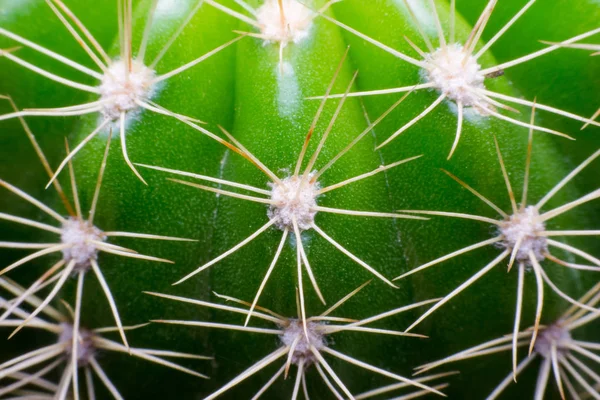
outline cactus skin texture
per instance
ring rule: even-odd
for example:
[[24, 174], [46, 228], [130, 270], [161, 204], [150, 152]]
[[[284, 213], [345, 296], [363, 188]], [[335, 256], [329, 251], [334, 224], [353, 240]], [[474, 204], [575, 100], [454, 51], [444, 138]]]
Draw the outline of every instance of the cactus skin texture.
[[[428, 80], [422, 57], [409, 43], [429, 52], [412, 12], [435, 49], [440, 48], [436, 18], [440, 19], [446, 42], [464, 44], [483, 13], [492, 14], [474, 48], [475, 54], [525, 6], [527, 11], [477, 60], [483, 71], [535, 52], [561, 42], [598, 29], [600, 5], [594, 0], [497, 0], [343, 0], [339, 1], [249, 0], [198, 0], [132, 0], [119, 14], [116, 0], [0, 0], [0, 69], [0, 95], [10, 96], [19, 110], [64, 107], [97, 101], [99, 94], [74, 89], [36, 73], [8, 57], [15, 56], [49, 72], [96, 88], [100, 81], [52, 59], [11, 36], [16, 34], [93, 70], [100, 70], [51, 10], [72, 10], [113, 61], [122, 57], [130, 25], [133, 54], [147, 38], [146, 66], [159, 54], [171, 37], [177, 37], [156, 66], [154, 77], [165, 77], [139, 99], [155, 111], [136, 106], [125, 111], [124, 129], [130, 166], [124, 158], [119, 111], [72, 159], [83, 211], [92, 204], [105, 151], [109, 151], [94, 223], [105, 232], [131, 232], [190, 239], [194, 241], [148, 240], [138, 237], [109, 237], [107, 242], [175, 263], [163, 263], [100, 252], [97, 259], [125, 326], [152, 323], [126, 333], [128, 344], [137, 349], [157, 349], [213, 357], [208, 360], [178, 358], [169, 360], [211, 378], [207, 380], [116, 349], [123, 342], [118, 332], [100, 334], [117, 344], [108, 349], [99, 345], [96, 359], [124, 399], [205, 399], [263, 358], [298, 339], [288, 378], [279, 377], [262, 397], [273, 399], [336, 397], [318, 373], [325, 366], [305, 343], [316, 343], [333, 371], [354, 395], [399, 382], [396, 374], [414, 380], [414, 369], [513, 332], [521, 269], [524, 289], [522, 299], [518, 361], [526, 357], [538, 305], [539, 268], [523, 253], [508, 272], [510, 249], [490, 244], [403, 277], [426, 263], [498, 235], [503, 218], [449, 175], [465, 182], [511, 216], [512, 206], [498, 157], [498, 148], [519, 207], [527, 175], [527, 205], [533, 205], [600, 148], [600, 123], [589, 120], [600, 106], [600, 56], [564, 44], [548, 54], [482, 77], [485, 89], [518, 100], [492, 99], [519, 110], [514, 113], [479, 97], [492, 114], [466, 106], [462, 113], [454, 91], [424, 117], [387, 143], [387, 139], [441, 98], [437, 88], [414, 88]], [[600, 160], [589, 158], [590, 163], [541, 208], [540, 214], [583, 198], [582, 204], [543, 223], [546, 231], [589, 231], [584, 235], [563, 234], [550, 238], [585, 252], [587, 259], [550, 245], [550, 253], [569, 265], [560, 265], [541, 255], [537, 260], [549, 280], [574, 299], [591, 294], [579, 303], [580, 318], [598, 313], [594, 288], [599, 281]], [[452, 399], [486, 399], [512, 369], [511, 340], [506, 351], [440, 366], [427, 374], [442, 376], [422, 382], [429, 388], [409, 386], [368, 398], [439, 397], [429, 391], [440, 390]], [[68, 215], [44, 171], [18, 118], [2, 118], [14, 112], [8, 99], [0, 98], [0, 178], [47, 204], [63, 216]], [[79, 116], [24, 116], [54, 172], [65, 158], [65, 136], [72, 150], [102, 123], [107, 108]], [[537, 355], [551, 357], [551, 337], [598, 343], [599, 325], [591, 317], [567, 334], [556, 321], [572, 306], [545, 282]], [[116, 325], [101, 283], [88, 271], [80, 307], [80, 327], [91, 329]], [[307, 214], [297, 210], [294, 195], [287, 210], [268, 202], [280, 183], [304, 173], [307, 181], [316, 173], [317, 207]], [[0, 363], [56, 342], [56, 332], [25, 328], [7, 342], [0, 342]], [[434, 302], [400, 312], [403, 306], [445, 297], [506, 250], [508, 257], [409, 331], [427, 338], [401, 336]], [[222, 394], [219, 399], [251, 399], [287, 361], [283, 357]], [[540, 393], [538, 371], [547, 365], [537, 358], [498, 399], [530, 399]], [[0, 212], [54, 225], [54, 219], [1, 185]], [[0, 242], [51, 243], [54, 234], [0, 218]], [[328, 325], [349, 324], [393, 310], [398, 311], [362, 329], [334, 331], [312, 320], [358, 287], [363, 287], [331, 314], [348, 320], [326, 320]], [[1, 276], [27, 287], [63, 256], [59, 253], [32, 261]], [[271, 264], [273, 269], [257, 304], [278, 314], [275, 322], [253, 314], [244, 330], [247, 315], [223, 307], [249, 308], [230, 298], [252, 303]], [[75, 308], [78, 281], [74, 273], [51, 303], [71, 323], [66, 303]], [[562, 364], [566, 398], [599, 398]], [[591, 375], [568, 358], [590, 385], [600, 384], [598, 359], [576, 355], [592, 369]], [[198, 273], [192, 274], [282, 215], [290, 219], [275, 222], [249, 243]], [[0, 248], [0, 269], [26, 256], [24, 250]], [[1, 392], [21, 378], [5, 377], [0, 364], [0, 399], [39, 397]], [[80, 358], [78, 396], [71, 390], [63, 398], [88, 398], [84, 361]], [[97, 399], [117, 398], [96, 374], [94, 380]], [[543, 399], [561, 399], [554, 375], [550, 373]], [[5, 290], [0, 288], [0, 315], [17, 294]], [[68, 165], [57, 177], [72, 199]], [[15, 327], [0, 316], [0, 334], [8, 336]], [[44, 377], [58, 386], [62, 373], [59, 367]], [[373, 171], [372, 175], [327, 191], [330, 186]], [[171, 76], [164, 75], [198, 58], [199, 63]], [[600, 32], [572, 43], [599, 43]], [[43, 398], [53, 398], [48, 389], [28, 385]], [[477, 218], [450, 218], [439, 213], [465, 213]], [[407, 91], [379, 94], [370, 91], [406, 87]], [[310, 325], [309, 340], [305, 340], [302, 312]], [[324, 306], [310, 278], [311, 272], [325, 300]], [[122, 42], [119, 35], [119, 17], [126, 21]], [[333, 356], [329, 349], [348, 355], [350, 361]], [[210, 180], [181, 176], [181, 172], [202, 175]], [[534, 243], [543, 254], [546, 236]], [[197, 326], [182, 326], [171, 321], [195, 321]], [[302, 261], [302, 281], [298, 277], [298, 256]], [[307, 143], [299, 172], [294, 170]], [[184, 298], [211, 304], [172, 301]], [[461, 102], [474, 93], [461, 91]], [[232, 197], [231, 191], [255, 198]], [[260, 31], [266, 20], [273, 29]], [[282, 329], [282, 336], [264, 331]], [[361, 134], [361, 141], [344, 151]], [[350, 397], [336, 384], [342, 398]]]

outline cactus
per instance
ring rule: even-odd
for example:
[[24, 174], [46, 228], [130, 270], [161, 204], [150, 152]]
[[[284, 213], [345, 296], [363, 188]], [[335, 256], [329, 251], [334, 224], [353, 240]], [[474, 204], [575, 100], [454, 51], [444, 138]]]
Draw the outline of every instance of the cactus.
[[0, 345], [0, 398], [38, 399], [391, 398], [600, 398], [598, 326], [600, 287], [598, 151], [598, 47], [600, 7], [592, 1], [452, 0], [102, 0], [92, 3], [71, 0], [0, 0], [0, 123], [3, 129], [0, 168], [1, 210], [0, 331], [10, 339]]

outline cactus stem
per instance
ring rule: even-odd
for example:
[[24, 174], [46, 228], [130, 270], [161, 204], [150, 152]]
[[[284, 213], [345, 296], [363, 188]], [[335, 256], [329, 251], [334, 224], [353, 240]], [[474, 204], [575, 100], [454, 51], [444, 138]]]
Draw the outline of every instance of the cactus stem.
[[313, 21], [317, 15], [325, 11], [334, 4], [342, 0], [330, 0], [316, 13], [301, 1], [295, 0], [266, 0], [259, 8], [255, 9], [242, 0], [233, 0], [250, 15], [250, 17], [223, 5], [213, 0], [205, 0], [204, 2], [232, 17], [250, 25], [260, 31], [260, 33], [237, 31], [235, 32], [263, 40], [265, 44], [276, 43], [279, 47], [279, 61], [280, 71], [283, 72], [283, 50], [291, 43], [300, 43], [309, 36]]
[[[407, 9], [429, 49], [430, 53], [425, 53], [407, 38], [410, 45], [423, 57], [423, 61], [416, 60], [350, 27], [324, 15], [325, 19], [371, 43], [381, 49], [399, 58], [420, 68], [424, 83], [411, 86], [350, 93], [350, 96], [369, 96], [435, 88], [440, 95], [425, 110], [394, 133], [377, 148], [387, 145], [402, 133], [428, 115], [446, 99], [456, 103], [458, 112], [458, 119], [455, 139], [448, 157], [449, 160], [456, 151], [461, 137], [464, 107], [473, 108], [482, 115], [495, 117], [513, 124], [575, 140], [563, 133], [519, 121], [496, 112], [495, 106], [515, 112], [519, 111], [494, 100], [495, 98], [521, 105], [532, 106], [531, 102], [487, 90], [484, 84], [486, 79], [492, 78], [506, 69], [533, 59], [598, 33], [600, 29], [590, 31], [547, 48], [509, 62], [488, 68], [482, 69], [477, 61], [533, 4], [536, 0], [531, 0], [488, 42], [474, 55], [474, 51], [498, 0], [490, 0], [464, 45], [453, 41], [447, 44], [434, 1], [430, 0], [437, 29], [440, 48], [435, 50], [424, 32], [409, 3], [405, 1]], [[539, 109], [585, 123], [584, 128], [591, 124], [596, 126], [600, 124], [594, 121], [595, 117], [589, 119], [553, 107], [538, 105]], [[329, 97], [334, 98], [344, 96], [337, 94]], [[456, 15], [452, 10], [452, 19]], [[310, 97], [316, 99], [322, 97]]]
[[[71, 35], [100, 69], [101, 73], [92, 70], [7, 30], [0, 28], [0, 34], [18, 42], [98, 80], [99, 86], [85, 85], [53, 74], [14, 55], [9, 51], [0, 50], [0, 55], [32, 71], [66, 86], [99, 95], [99, 99], [90, 103], [58, 108], [24, 110], [0, 116], [0, 120], [30, 116], [50, 116], [54, 117], [77, 116], [100, 113], [103, 119], [96, 127], [74, 150], [70, 157], [64, 160], [50, 181], [49, 186], [66, 165], [69, 160], [112, 122], [117, 122], [121, 139], [123, 158], [132, 171], [142, 182], [146, 183], [130, 161], [126, 147], [126, 119], [136, 115], [141, 109], [173, 117], [185, 123], [196, 120], [152, 105], [151, 98], [156, 94], [159, 84], [184, 72], [234, 44], [245, 36], [240, 36], [169, 72], [161, 74], [156, 74], [155, 67], [158, 62], [181, 33], [199, 7], [186, 19], [149, 67], [144, 64], [145, 52], [157, 2], [151, 5], [150, 18], [146, 24], [137, 57], [134, 57], [132, 47], [132, 4], [130, 0], [118, 2], [121, 59], [111, 60], [86, 27], [60, 0], [46, 0], [47, 4], [68, 30]], [[91, 48], [68, 20], [67, 16], [92, 44]], [[99, 53], [100, 57], [93, 51], [92, 46]]]
[[[353, 331], [375, 334], [387, 334], [402, 336], [423, 337], [419, 335], [405, 335], [401, 332], [366, 327], [362, 326], [440, 300], [434, 299], [409, 305], [359, 321], [333, 325], [326, 323], [329, 314], [352, 298], [370, 282], [367, 282], [344, 297], [333, 306], [320, 315], [313, 317], [300, 317], [303, 312], [299, 303], [301, 298], [297, 295], [297, 305], [299, 309], [299, 318], [272, 317], [277, 313], [232, 297], [217, 295], [220, 297], [243, 305], [249, 309], [226, 306], [215, 303], [157, 293], [147, 293], [170, 300], [243, 314], [249, 317], [255, 308], [268, 313], [268, 315], [254, 311], [255, 315], [277, 325], [277, 329], [258, 328], [243, 326], [197, 321], [171, 320], [158, 320], [153, 322], [180, 325], [205, 327], [229, 330], [280, 335], [281, 346], [246, 370], [220, 389], [208, 396], [205, 400], [213, 399], [234, 387], [271, 364], [287, 355], [285, 363], [269, 380], [253, 398], [257, 399], [283, 374], [287, 375], [291, 364], [297, 365], [298, 370], [292, 396], [296, 396], [306, 368], [314, 364], [325, 382], [335, 395], [338, 391], [332, 386], [322, 368], [349, 398], [355, 398], [350, 392], [322, 355], [327, 354], [358, 367], [400, 382], [404, 385], [384, 389], [385, 392], [408, 386], [424, 389], [428, 393], [433, 393], [444, 396], [438, 389], [424, 385], [425, 382], [452, 374], [444, 374], [412, 380], [392, 373], [368, 364], [330, 348], [327, 336], [338, 332]], [[369, 393], [360, 398], [372, 397]], [[297, 293], [302, 292], [298, 288]]]
[[[263, 40], [265, 44], [277, 43], [279, 48], [279, 72], [284, 73], [284, 49], [291, 43], [299, 43], [309, 36], [313, 21], [316, 16], [308, 6], [297, 0], [267, 0], [256, 10], [242, 0], [233, 0], [252, 16], [250, 17], [229, 8], [213, 0], [205, 0], [206, 3], [227, 14], [260, 30], [260, 33], [236, 31], [234, 32]], [[329, 0], [319, 11], [324, 12], [332, 5], [342, 0]]]
[[[125, 327], [111, 327], [89, 330], [79, 325], [81, 310], [81, 300], [83, 293], [84, 271], [79, 271], [77, 280], [76, 303], [74, 311], [66, 302], [65, 306], [69, 311], [72, 318], [55, 311], [49, 306], [44, 306], [44, 311], [57, 322], [47, 322], [19, 307], [14, 307], [15, 302], [0, 298], [0, 309], [7, 309], [18, 319], [0, 319], [0, 327], [23, 326], [27, 320], [31, 320], [27, 327], [41, 329], [58, 336], [56, 343], [14, 358], [0, 365], [0, 379], [7, 378], [15, 379], [17, 381], [0, 389], [0, 395], [14, 393], [31, 382], [49, 390], [59, 398], [65, 398], [71, 391], [75, 399], [80, 397], [78, 373], [81, 367], [85, 372], [88, 393], [94, 394], [93, 381], [89, 372], [93, 371], [117, 399], [121, 398], [119, 393], [98, 363], [96, 357], [99, 352], [107, 351], [130, 354], [135, 357], [202, 378], [207, 379], [206, 376], [162, 358], [163, 357], [204, 360], [212, 358], [198, 355], [177, 352], [148, 349], [129, 348], [113, 341], [103, 338], [100, 334], [141, 328], [149, 324]], [[10, 291], [19, 296], [25, 296], [25, 302], [34, 305], [43, 303], [35, 294], [39, 288], [33, 292], [5, 282]], [[66, 363], [60, 384], [58, 386], [40, 378]], [[54, 361], [32, 374], [24, 371], [46, 363], [54, 359]], [[69, 323], [70, 318], [74, 323]], [[91, 399], [96, 397], [92, 394]]]
[[[0, 276], [30, 261], [52, 253], [62, 252], [62, 259], [43, 274], [26, 290], [19, 294], [15, 300], [0, 317], [0, 321], [4, 320], [33, 293], [50, 284], [56, 282], [53, 288], [44, 301], [37, 304], [35, 311], [20, 324], [11, 335], [11, 337], [35, 318], [55, 297], [66, 282], [72, 272], [78, 272], [78, 282], [87, 271], [93, 270], [101, 285], [107, 299], [124, 344], [129, 347], [114, 298], [97, 262], [98, 253], [103, 252], [136, 259], [172, 263], [169, 260], [143, 255], [126, 248], [107, 243], [105, 234], [92, 224], [99, 197], [111, 141], [109, 136], [99, 171], [88, 220], [83, 218], [74, 171], [70, 162], [72, 153], [66, 145], [67, 155], [66, 162], [69, 166], [69, 173], [73, 190], [74, 208], [67, 200], [60, 185], [56, 185], [57, 190], [71, 210], [76, 210], [75, 214], [65, 218], [44, 204], [7, 182], [0, 180], [0, 185], [17, 196], [27, 201], [58, 221], [62, 227], [57, 228], [30, 220], [2, 213], [0, 219], [48, 231], [58, 235], [61, 241], [51, 244], [19, 243], [1, 242], [0, 246], [15, 249], [34, 249], [41, 248], [41, 250], [22, 258], [0, 271]], [[187, 239], [177, 238], [167, 236], [121, 232], [110, 232], [113, 237], [130, 237], [142, 239], [178, 241], [191, 241]], [[44, 166], [46, 158], [36, 143], [30, 131], [26, 130]], [[76, 305], [80, 302], [79, 290], [77, 290]], [[77, 306], [74, 321], [78, 321]], [[75, 372], [72, 379], [78, 379]]]
[[[415, 321], [406, 331], [410, 331], [432, 313], [486, 274], [503, 260], [510, 256], [508, 267], [509, 273], [515, 261], [519, 261], [518, 274], [517, 298], [512, 340], [512, 353], [513, 376], [515, 382], [519, 369], [517, 362], [518, 335], [522, 309], [524, 278], [526, 268], [533, 270], [536, 279], [537, 291], [537, 304], [534, 327], [530, 345], [530, 353], [533, 351], [540, 326], [544, 299], [544, 284], [548, 285], [552, 291], [570, 303], [597, 315], [600, 311], [579, 302], [560, 290], [549, 277], [540, 263], [547, 258], [561, 266], [580, 270], [599, 271], [597, 267], [586, 266], [565, 262], [551, 255], [548, 249], [550, 246], [557, 247], [584, 258], [600, 267], [600, 260], [571, 246], [550, 239], [554, 234], [548, 232], [545, 225], [547, 221], [584, 203], [600, 197], [599, 189], [579, 199], [540, 215], [540, 206], [526, 206], [533, 137], [533, 131], [530, 127], [523, 192], [523, 203], [518, 207], [497, 139], [494, 138], [498, 158], [512, 209], [512, 215], [502, 212], [496, 205], [458, 178], [445, 171], [448, 175], [479, 198], [504, 216], [504, 221], [500, 221], [499, 230], [500, 235], [489, 240], [472, 245], [437, 259], [414, 269], [395, 279], [400, 279], [460, 255], [491, 244], [496, 244], [506, 249], [497, 258], [454, 290]], [[586, 160], [553, 188], [538, 204], [543, 205], [578, 173], [600, 155], [600, 150]], [[452, 213], [425, 211], [421, 212], [407, 211], [413, 213], [476, 220], [486, 218]], [[597, 235], [597, 231], [565, 231], [567, 235], [572, 232], [576, 235]], [[530, 119], [533, 126], [536, 103]]]
[[[170, 181], [238, 199], [268, 205], [267, 216], [269, 220], [247, 238], [214, 259], [196, 269], [173, 284], [179, 284], [214, 265], [247, 245], [274, 225], [285, 233], [277, 249], [281, 248], [289, 232], [293, 231], [296, 237], [297, 255], [300, 314], [304, 317], [304, 294], [302, 278], [302, 265], [304, 265], [312, 285], [320, 300], [325, 304], [325, 299], [320, 290], [302, 243], [302, 231], [312, 229], [337, 249], [376, 277], [392, 287], [397, 287], [372, 267], [345, 248], [314, 223], [318, 212], [364, 217], [386, 218], [425, 219], [419, 216], [390, 213], [350, 210], [319, 206], [316, 199], [322, 192], [320, 182], [316, 180], [340, 158], [356, 145], [359, 141], [378, 124], [382, 117], [370, 125], [344, 149], [319, 170], [312, 170], [347, 97], [343, 97], [336, 109], [315, 151], [302, 172], [302, 162], [327, 98], [326, 95], [311, 124], [302, 147], [299, 153], [294, 174], [287, 177], [280, 178], [231, 134], [223, 128], [219, 127], [235, 146], [242, 156], [253, 164], [271, 180], [268, 184], [272, 189], [266, 193], [263, 189], [243, 184], [182, 171], [139, 164], [139, 166], [173, 174], [225, 185], [262, 194], [268, 194], [269, 198], [258, 197], [170, 178]], [[382, 166], [370, 172], [356, 176], [336, 184], [327, 187], [322, 191], [331, 191], [372, 176], [378, 173], [421, 157], [417, 156]], [[274, 268], [280, 253], [279, 249], [259, 287], [251, 308], [256, 304]], [[345, 58], [345, 54], [328, 87], [327, 94], [331, 90]], [[356, 77], [356, 73], [345, 91], [347, 95]], [[407, 94], [390, 109], [394, 109], [403, 101]]]
[[[551, 371], [564, 399], [563, 382], [572, 398], [579, 398], [570, 380], [571, 376], [592, 395], [598, 395], [597, 391], [584, 379], [583, 375], [587, 375], [597, 382], [598, 375], [579, 358], [575, 354], [582, 355], [588, 360], [600, 363], [600, 357], [592, 351], [600, 349], [600, 344], [580, 341], [575, 339], [573, 331], [592, 322], [600, 317], [599, 313], [590, 311], [600, 302], [600, 284], [597, 284], [576, 302], [580, 304], [585, 303], [585, 309], [570, 308], [551, 325], [540, 327], [537, 341], [528, 356], [515, 365], [514, 369], [494, 390], [486, 399], [496, 399], [510, 384], [525, 369], [537, 358], [544, 360], [541, 365], [535, 390], [535, 399], [540, 400], [544, 397]], [[417, 368], [417, 374], [458, 361], [507, 351], [516, 347], [521, 347], [527, 344], [526, 338], [535, 337], [537, 328], [533, 327], [521, 332], [501, 337], [460, 352], [446, 358], [426, 364]]]

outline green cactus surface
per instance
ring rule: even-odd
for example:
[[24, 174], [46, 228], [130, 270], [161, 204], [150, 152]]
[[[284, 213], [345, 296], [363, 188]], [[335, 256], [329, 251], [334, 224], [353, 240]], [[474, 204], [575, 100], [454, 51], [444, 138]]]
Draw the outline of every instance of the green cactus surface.
[[600, 399], [600, 222], [600, 2], [591, 0], [0, 0], [0, 336], [0, 399], [398, 399]]

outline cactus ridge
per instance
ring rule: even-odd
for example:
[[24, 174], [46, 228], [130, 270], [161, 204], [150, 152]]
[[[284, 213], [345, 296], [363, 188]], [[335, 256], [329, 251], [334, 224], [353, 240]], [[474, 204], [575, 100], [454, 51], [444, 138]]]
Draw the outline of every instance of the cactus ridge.
[[[514, 369], [494, 390], [487, 398], [492, 399], [498, 398], [511, 382], [517, 380], [517, 376], [538, 358], [543, 360], [541, 364], [535, 389], [535, 399], [543, 399], [546, 392], [551, 371], [562, 397], [565, 398], [565, 385], [571, 398], [579, 398], [581, 393], [577, 392], [571, 380], [573, 379], [590, 393], [597, 393], [595, 389], [585, 380], [581, 373], [586, 374], [594, 379], [598, 375], [585, 363], [591, 361], [598, 363], [600, 359], [594, 352], [600, 349], [600, 345], [596, 343], [577, 340], [573, 335], [574, 331], [591, 323], [600, 316], [594, 308], [600, 300], [600, 284], [597, 284], [583, 296], [553, 323], [542, 327], [538, 333], [538, 327], [532, 327], [514, 334], [503, 336], [437, 361], [426, 364], [417, 368], [419, 374], [452, 362], [514, 350], [514, 343], [519, 347], [523, 347], [535, 342], [534, 346], [530, 348], [528, 355], [522, 359]], [[591, 310], [579, 308], [577, 304], [583, 304]], [[582, 356], [586, 357], [584, 361], [580, 360]], [[538, 336], [537, 343], [534, 336]]]
[[[478, 62], [480, 58], [533, 4], [535, 0], [530, 1], [491, 39], [475, 54], [475, 49], [494, 10], [498, 0], [490, 0], [464, 44], [455, 41], [455, 2], [452, 3], [450, 30], [447, 39], [440, 20], [434, 0], [429, 0], [437, 28], [439, 47], [435, 48], [425, 32], [408, 1], [403, 0], [427, 47], [427, 52], [421, 49], [405, 36], [406, 40], [423, 59], [419, 61], [353, 28], [324, 15], [327, 20], [394, 56], [419, 68], [423, 82], [419, 82], [403, 87], [354, 92], [349, 96], [374, 96], [434, 89], [440, 95], [424, 111], [394, 132], [391, 136], [379, 145], [378, 149], [389, 143], [429, 114], [445, 100], [453, 101], [458, 117], [455, 140], [447, 159], [452, 157], [460, 141], [465, 113], [469, 109], [473, 109], [478, 116], [493, 117], [521, 126], [571, 139], [569, 135], [550, 129], [526, 123], [500, 113], [497, 108], [519, 113], [519, 111], [501, 102], [502, 101], [531, 107], [535, 105], [539, 109], [596, 126], [600, 124], [594, 121], [595, 117], [588, 119], [563, 110], [488, 90], [485, 86], [485, 81], [503, 75], [506, 69], [526, 63], [560, 48], [585, 39], [600, 32], [600, 28], [586, 32], [541, 50], [498, 65], [483, 68]], [[342, 96], [333, 94], [332, 98]]]
[[[265, 308], [228, 296], [216, 295], [220, 298], [243, 305], [242, 308], [157, 293], [147, 293], [161, 298], [248, 315], [255, 309], [261, 311], [253, 314], [259, 319], [275, 325], [277, 329], [197, 321], [165, 320], [152, 321], [159, 323], [210, 328], [280, 336], [280, 347], [244, 371], [227, 384], [206, 398], [207, 400], [216, 398], [270, 365], [286, 357], [286, 362], [259, 391], [253, 398], [259, 398], [282, 375], [287, 378], [291, 365], [297, 366], [297, 374], [291, 399], [297, 399], [301, 382], [305, 396], [308, 396], [305, 373], [308, 368], [314, 365], [323, 381], [329, 389], [337, 398], [341, 398], [340, 389], [346, 396], [362, 399], [406, 387], [422, 389], [412, 395], [420, 396], [432, 393], [442, 395], [436, 387], [430, 387], [422, 384], [448, 374], [427, 376], [414, 380], [392, 373], [334, 350], [329, 336], [338, 332], [362, 332], [368, 334], [423, 338], [426, 336], [370, 327], [366, 326], [378, 321], [434, 302], [439, 299], [428, 300], [402, 307], [361, 320], [331, 316], [332, 313], [360, 292], [360, 291], [371, 282], [367, 282], [345, 296], [324, 312], [313, 317], [305, 317], [305, 312], [301, 310], [301, 297], [298, 290], [296, 296], [298, 312], [297, 318], [287, 318]], [[377, 389], [377, 393], [369, 392], [354, 397], [323, 356], [328, 355], [368, 371], [387, 377], [402, 383]]]

